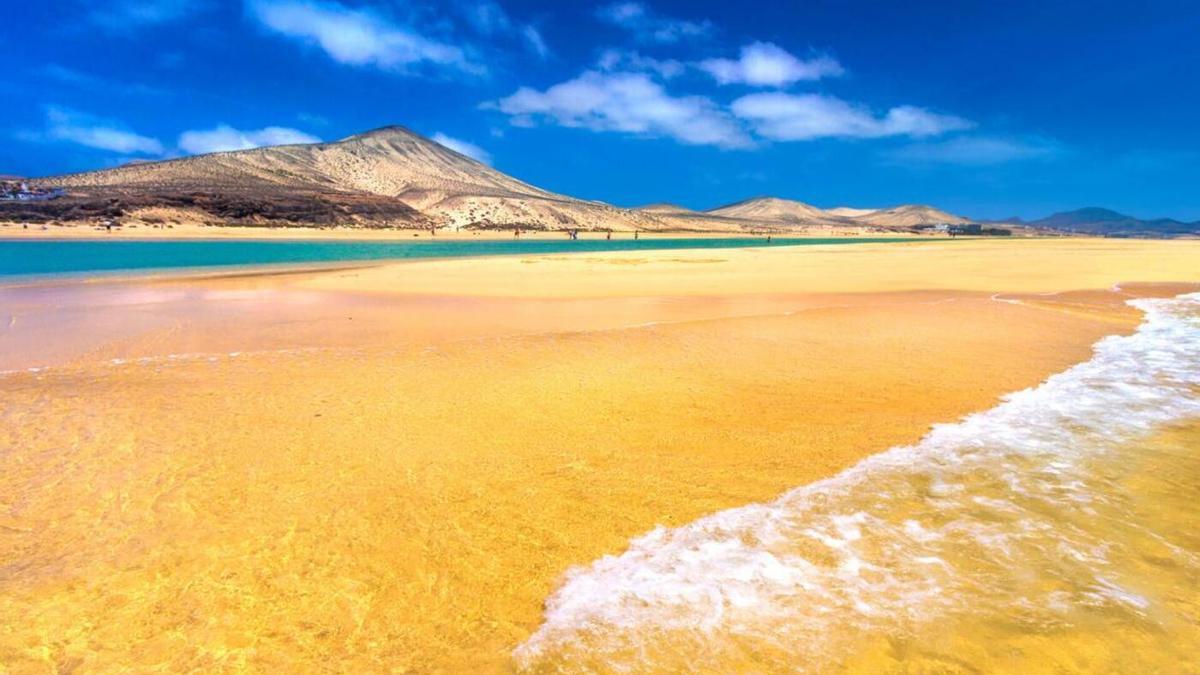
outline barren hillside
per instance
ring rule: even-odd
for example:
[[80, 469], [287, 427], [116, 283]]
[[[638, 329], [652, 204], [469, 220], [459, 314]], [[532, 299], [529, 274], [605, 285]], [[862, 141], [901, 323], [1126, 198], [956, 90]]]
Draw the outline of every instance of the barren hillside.
[[40, 179], [38, 186], [65, 188], [66, 197], [44, 201], [0, 202], [0, 220], [35, 222], [191, 222], [219, 224], [485, 229], [586, 230], [838, 234], [904, 229], [919, 225], [967, 222], [962, 218], [925, 206], [904, 206], [888, 209], [821, 209], [801, 202], [771, 197], [755, 198], [704, 212], [670, 204], [653, 204], [633, 210], [558, 194], [533, 186], [401, 127], [394, 125], [328, 143], [278, 146], [226, 152], [154, 162], [141, 162], [116, 168]]
[[270, 147], [135, 164], [112, 169], [48, 178], [38, 183], [67, 189], [69, 198], [59, 203], [24, 207], [28, 211], [43, 211], [57, 219], [94, 215], [137, 214], [140, 210], [163, 207], [204, 220], [267, 224], [276, 220], [315, 224], [350, 224], [370, 227], [395, 225], [493, 228], [519, 226], [531, 229], [663, 229], [664, 225], [651, 215], [560, 195], [532, 186], [401, 127], [387, 127], [330, 143]]

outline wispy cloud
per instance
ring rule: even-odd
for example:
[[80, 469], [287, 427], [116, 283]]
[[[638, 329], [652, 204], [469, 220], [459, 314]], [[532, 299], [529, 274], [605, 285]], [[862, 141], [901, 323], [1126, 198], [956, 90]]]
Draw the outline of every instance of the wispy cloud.
[[544, 60], [550, 56], [551, 52], [539, 29], [532, 25], [524, 25], [521, 30], [521, 34], [531, 51]]
[[508, 97], [484, 106], [508, 114], [515, 126], [531, 126], [543, 120], [563, 126], [668, 138], [690, 145], [711, 145], [726, 148], [743, 148], [753, 145], [752, 140], [729, 114], [707, 98], [696, 96], [672, 96], [659, 84], [643, 73], [607, 73], [587, 71], [577, 77], [555, 85], [543, 91], [523, 87]]
[[499, 3], [489, 0], [477, 0], [473, 2], [460, 3], [459, 6], [469, 23], [480, 33], [487, 35], [507, 33], [513, 30], [514, 23], [509, 15]]
[[467, 22], [477, 33], [489, 37], [511, 36], [522, 42], [527, 49], [540, 58], [548, 58], [551, 52], [540, 30], [534, 24], [517, 21], [495, 0], [475, 0], [471, 2], [465, 2], [458, 5]]
[[248, 0], [250, 15], [270, 30], [305, 43], [316, 45], [337, 62], [357, 66], [371, 66], [394, 72], [403, 72], [420, 65], [429, 65], [473, 73], [483, 73], [485, 69], [469, 60], [461, 47], [422, 36], [413, 28], [400, 25], [372, 11], [352, 8], [338, 3], [313, 0]]
[[774, 44], [763, 42], [756, 42], [741, 48], [738, 60], [720, 58], [708, 59], [700, 62], [699, 67], [711, 75], [720, 84], [744, 84], [756, 86], [782, 87], [800, 81], [810, 81], [843, 75], [844, 70], [837, 60], [825, 55], [816, 56], [810, 59], [800, 59]]
[[129, 33], [145, 27], [178, 21], [207, 7], [209, 3], [205, 0], [114, 0], [107, 2], [92, 3], [94, 7], [87, 15], [92, 22], [102, 28], [115, 33]]
[[619, 2], [604, 6], [597, 10], [596, 15], [599, 19], [627, 30], [639, 41], [663, 44], [673, 44], [685, 39], [693, 39], [707, 36], [713, 32], [713, 25], [708, 21], [694, 21], [667, 17], [659, 15], [640, 2]]
[[478, 145], [437, 132], [431, 137], [433, 141], [452, 150], [482, 163], [490, 165], [492, 161], [491, 155]]
[[984, 166], [1019, 161], [1051, 158], [1063, 153], [1060, 143], [1045, 139], [1020, 139], [974, 136], [960, 136], [948, 140], [933, 142], [915, 143], [889, 151], [886, 155], [889, 159], [900, 162], [923, 164], [946, 164], [972, 166]]
[[161, 142], [154, 138], [136, 133], [118, 123], [60, 106], [47, 106], [45, 131], [25, 133], [21, 136], [27, 140], [71, 142], [82, 146], [130, 155], [134, 154], [160, 156], [165, 152]]
[[774, 92], [747, 95], [734, 101], [730, 107], [735, 115], [751, 124], [756, 133], [767, 139], [782, 141], [799, 141], [823, 138], [878, 138], [890, 136], [928, 137], [972, 127], [973, 123], [958, 117], [934, 113], [922, 108], [911, 106], [892, 107], [885, 115], [877, 116], [868, 109], [831, 96], [814, 94], [796, 95]]
[[600, 57], [597, 61], [597, 67], [601, 70], [608, 72], [614, 71], [653, 72], [663, 79], [670, 79], [685, 73], [686, 65], [677, 60], [669, 59], [661, 59], [645, 56], [636, 51], [632, 51], [616, 49], [607, 49], [601, 53]]
[[225, 125], [220, 125], [213, 129], [184, 131], [178, 139], [178, 147], [184, 152], [190, 154], [203, 154], [226, 151], [248, 149], [267, 146], [314, 143], [318, 143], [321, 139], [293, 128], [271, 126], [256, 130], [241, 130]]

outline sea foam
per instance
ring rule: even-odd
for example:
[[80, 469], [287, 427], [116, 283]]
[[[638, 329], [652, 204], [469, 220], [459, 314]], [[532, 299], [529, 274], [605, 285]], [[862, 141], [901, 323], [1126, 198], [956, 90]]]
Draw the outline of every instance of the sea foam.
[[1169, 423], [1200, 417], [1200, 293], [1170, 299], [1130, 301], [1146, 314], [1135, 334], [1101, 339], [1091, 359], [1053, 376], [1037, 387], [1011, 394], [994, 408], [933, 429], [920, 442], [878, 454], [829, 479], [792, 490], [772, 502], [725, 510], [676, 529], [659, 528], [631, 542], [626, 552], [569, 571], [562, 586], [547, 600], [543, 625], [513, 653], [519, 668], [560, 671], [591, 670], [721, 669], [737, 662], [800, 670], [822, 670], [844, 662], [863, 647], [865, 636], [904, 637], [938, 621], [1002, 617], [1019, 631], [1071, 625], [1084, 612], [1101, 610], [1124, 621], [1155, 621], [1155, 585], [1137, 577], [1142, 553], [1153, 547], [1169, 584], [1196, 578], [1200, 568], [1196, 551], [1178, 543], [1178, 533], [1143, 526], [1128, 515], [1137, 506], [1125, 485], [1128, 445]]

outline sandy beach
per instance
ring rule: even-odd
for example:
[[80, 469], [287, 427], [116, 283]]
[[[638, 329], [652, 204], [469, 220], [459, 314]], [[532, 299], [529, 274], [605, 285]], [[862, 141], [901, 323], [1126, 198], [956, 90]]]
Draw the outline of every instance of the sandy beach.
[[[772, 499], [788, 489], [832, 476], [863, 458], [922, 437], [933, 424], [955, 421], [1088, 358], [1097, 339], [1131, 332], [1143, 318], [1126, 300], [1170, 296], [1200, 289], [1200, 241], [1145, 241], [1062, 238], [502, 257], [420, 261], [301, 273], [168, 277], [0, 289], [0, 419], [0, 661], [13, 671], [502, 672], [514, 669], [511, 653], [542, 623], [544, 603], [571, 568], [624, 551], [632, 539], [658, 526], [677, 527], [719, 510]], [[863, 669], [893, 666], [886, 654]]]

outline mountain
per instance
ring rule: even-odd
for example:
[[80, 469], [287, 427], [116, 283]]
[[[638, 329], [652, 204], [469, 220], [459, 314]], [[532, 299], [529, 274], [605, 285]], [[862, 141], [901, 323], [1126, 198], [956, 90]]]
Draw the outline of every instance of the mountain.
[[1028, 222], [1028, 227], [1111, 236], [1173, 236], [1187, 234], [1200, 233], [1200, 222], [1188, 223], [1172, 219], [1140, 219], [1108, 209], [1097, 207], [1088, 207], [1077, 210], [1057, 213], [1045, 218]]
[[758, 197], [705, 211], [708, 215], [777, 224], [825, 224], [829, 217], [823, 210], [801, 202], [773, 197]]
[[515, 178], [402, 127], [390, 126], [327, 143], [287, 145], [223, 152], [161, 161], [130, 163], [116, 168], [33, 180], [39, 188], [63, 188], [65, 197], [41, 201], [0, 201], [0, 220], [35, 222], [92, 222], [116, 219], [120, 222], [330, 226], [430, 228], [580, 230], [803, 233], [816, 229], [838, 232], [906, 231], [916, 226], [967, 221], [929, 206], [909, 205], [883, 209], [836, 208], [827, 211], [798, 201], [763, 196], [701, 212], [670, 204], [653, 204], [632, 210], [554, 193]]
[[453, 227], [552, 229], [662, 229], [662, 224], [648, 214], [557, 194], [525, 183], [401, 127], [386, 127], [330, 143], [277, 146], [226, 152], [133, 165], [39, 180], [38, 184], [67, 189], [67, 198], [24, 207], [26, 219], [66, 219], [94, 217], [137, 217], [148, 212], [180, 219], [262, 225], [289, 223], [313, 225], [351, 224], [360, 226]]
[[968, 223], [967, 219], [925, 205], [904, 205], [891, 208], [875, 209], [865, 209], [841, 207], [825, 210], [801, 202], [770, 197], [760, 197], [709, 210], [708, 214], [783, 225], [814, 225], [836, 227], [854, 227], [905, 228], [928, 225]]
[[962, 224], [971, 222], [967, 219], [926, 205], [905, 205], [892, 208], [879, 209], [852, 219], [856, 221], [878, 226], [891, 227], [911, 227], [921, 225]]
[[732, 216], [722, 215], [714, 212], [698, 211], [670, 203], [657, 203], [638, 207], [637, 210], [653, 217], [661, 224], [664, 230], [683, 232], [761, 232], [765, 231], [780, 232], [787, 230], [787, 225], [782, 223], [763, 223], [758, 221], [742, 219]]

